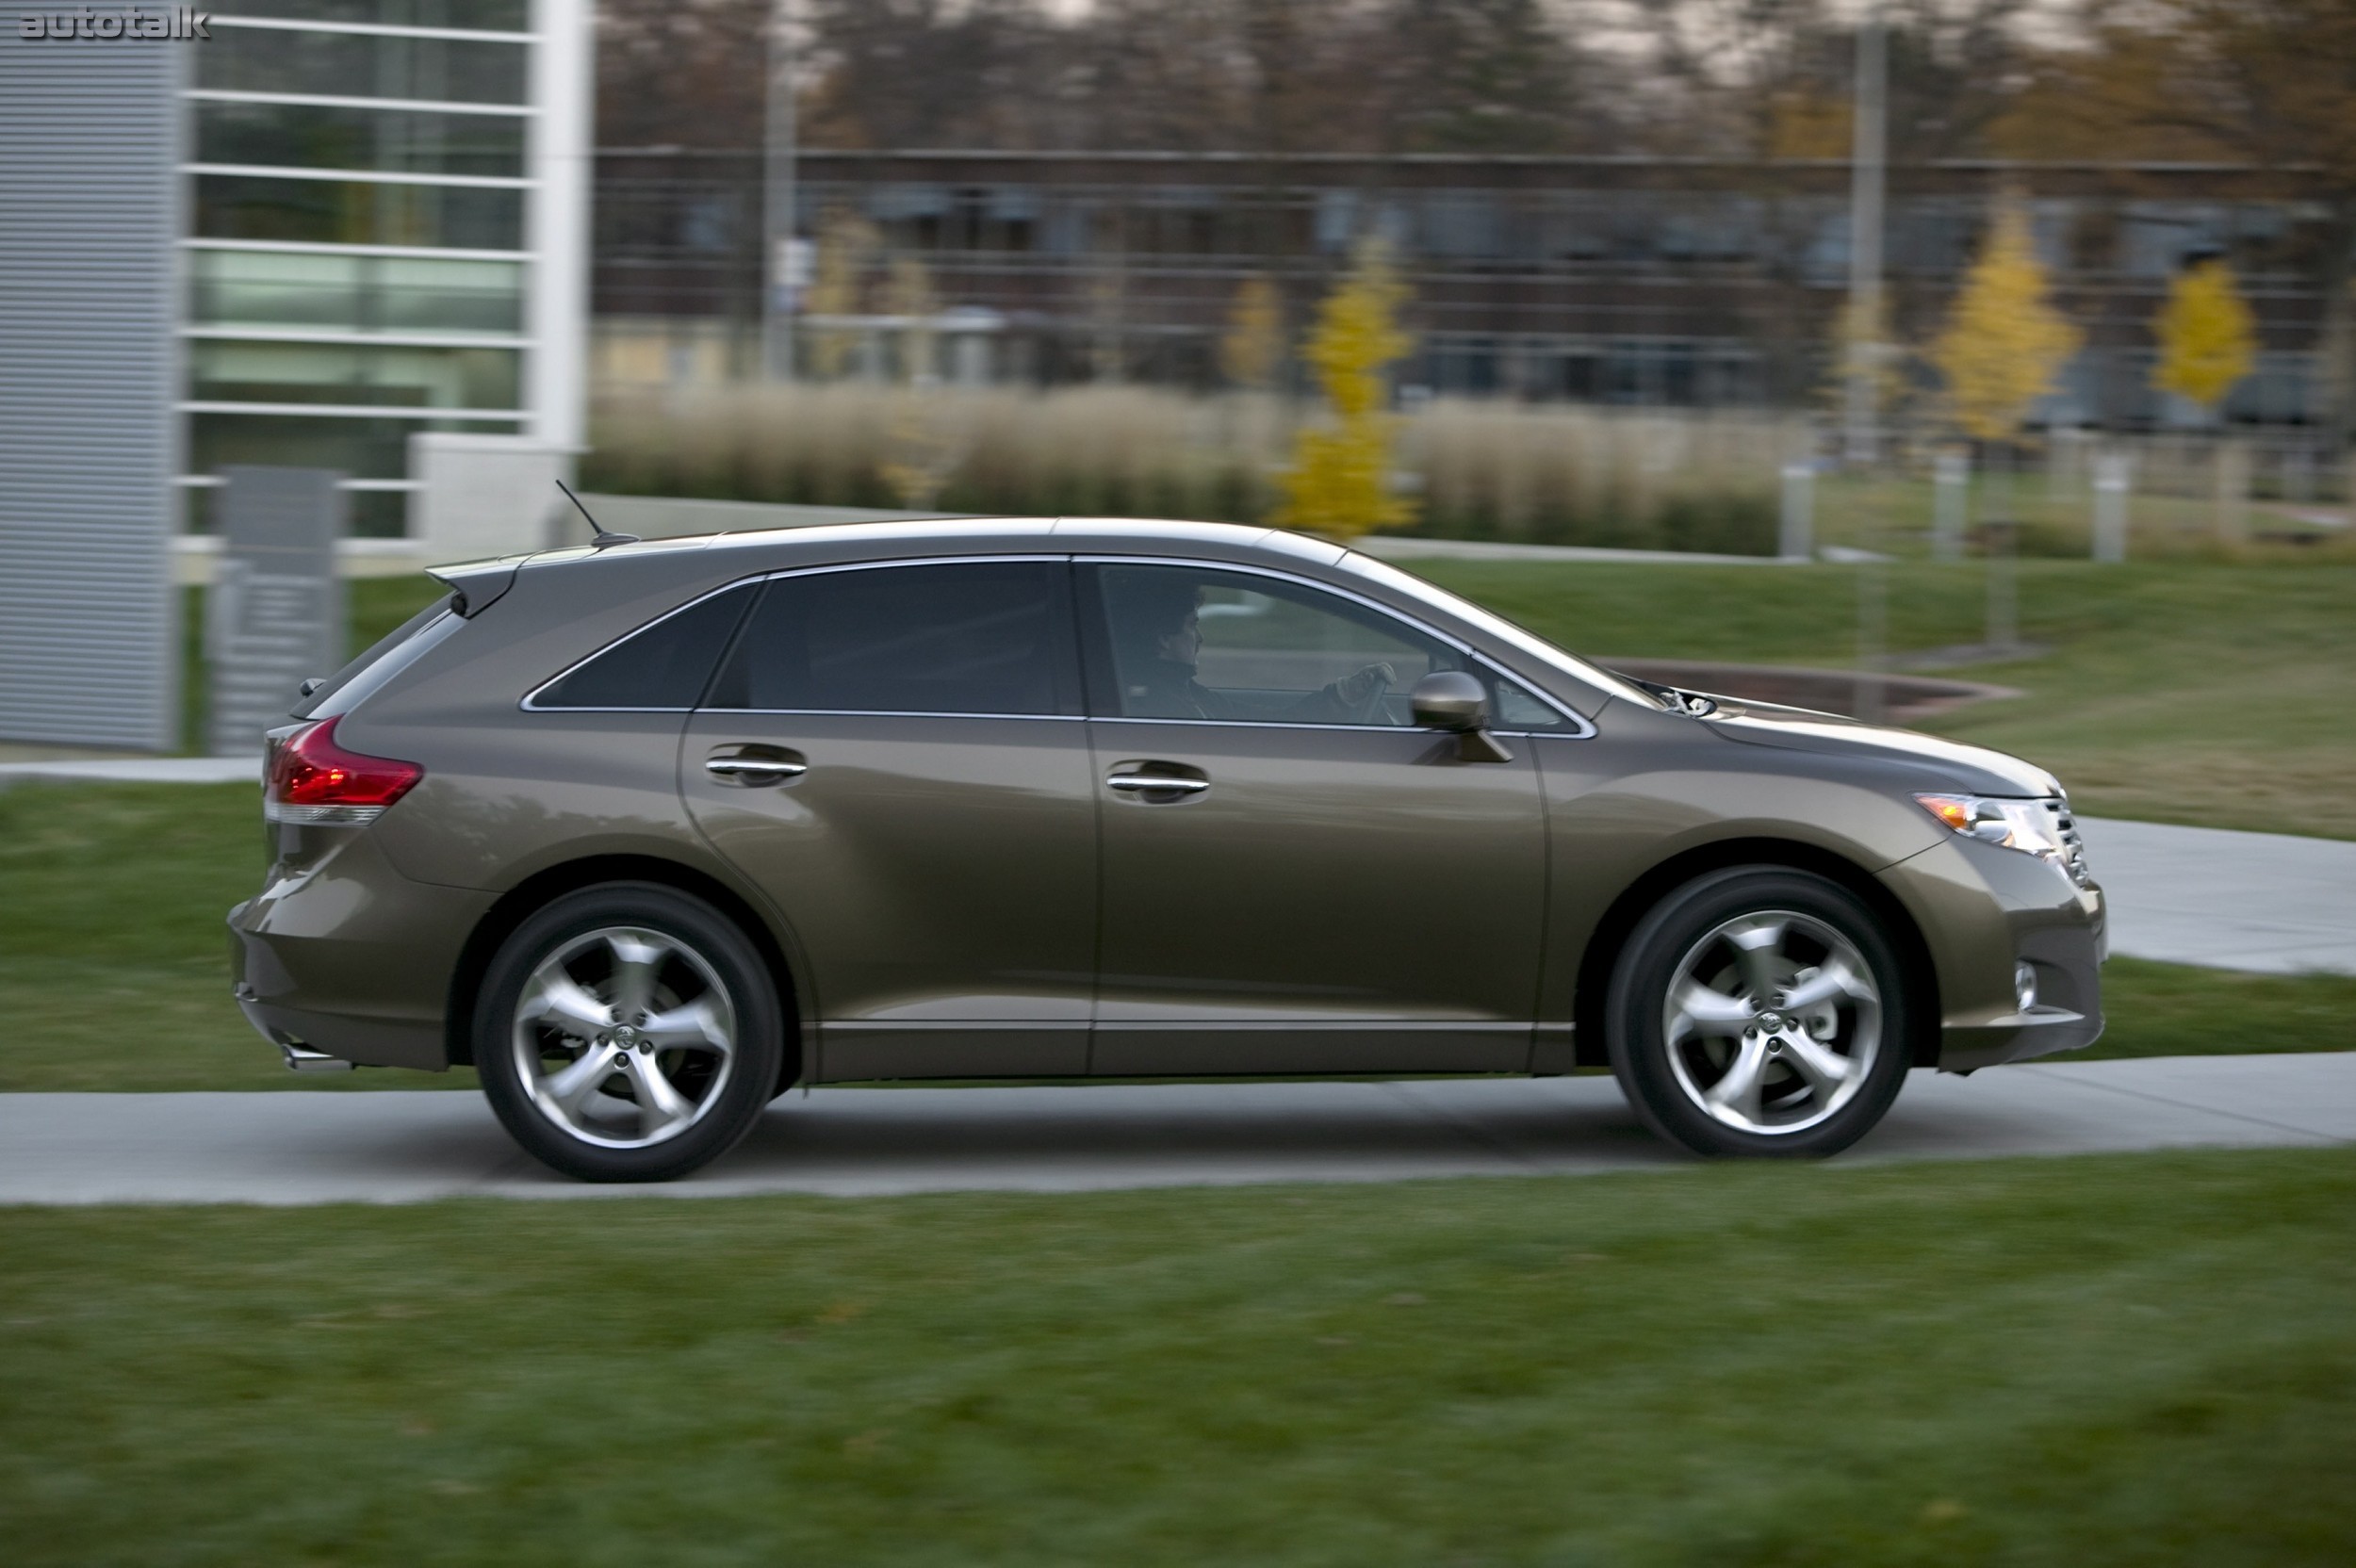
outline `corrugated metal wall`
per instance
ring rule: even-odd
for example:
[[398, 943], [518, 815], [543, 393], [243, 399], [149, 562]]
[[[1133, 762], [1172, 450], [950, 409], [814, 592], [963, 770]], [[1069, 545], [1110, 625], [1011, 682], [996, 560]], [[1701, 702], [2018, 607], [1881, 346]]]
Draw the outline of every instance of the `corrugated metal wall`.
[[25, 41], [10, 13], [0, 29], [0, 740], [172, 750], [180, 739], [180, 643], [172, 556], [177, 357], [174, 333], [180, 109], [176, 90], [186, 51], [205, 43], [155, 40]]

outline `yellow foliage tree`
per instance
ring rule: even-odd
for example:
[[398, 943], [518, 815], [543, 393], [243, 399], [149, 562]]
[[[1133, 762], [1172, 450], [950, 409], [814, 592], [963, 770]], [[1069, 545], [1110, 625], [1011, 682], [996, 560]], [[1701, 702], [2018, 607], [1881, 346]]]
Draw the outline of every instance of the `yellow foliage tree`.
[[1264, 391], [1274, 384], [1284, 349], [1280, 295], [1274, 285], [1265, 277], [1254, 276], [1244, 281], [1237, 288], [1229, 314], [1228, 329], [1219, 343], [1221, 370], [1233, 385]]
[[2163, 354], [2151, 379], [2155, 388], [2183, 396], [2210, 413], [2254, 367], [2255, 338], [2253, 315], [2237, 289], [2231, 269], [2222, 261], [2209, 259], [2180, 274], [2154, 326]]
[[1357, 248], [1350, 272], [1323, 302], [1306, 352], [1324, 395], [1331, 421], [1321, 426], [1304, 426], [1297, 436], [1294, 466], [1280, 480], [1284, 499], [1274, 519], [1277, 525], [1343, 537], [1413, 522], [1415, 509], [1389, 490], [1390, 451], [1397, 422], [1385, 410], [1384, 368], [1410, 351], [1414, 340], [1398, 325], [1398, 314], [1408, 293], [1382, 241], [1368, 239]]
[[2014, 435], [2036, 400], [2054, 388], [2057, 373], [2076, 351], [2082, 335], [2048, 301], [2045, 272], [2035, 253], [2027, 215], [2019, 202], [2008, 199], [2001, 204], [1989, 237], [1956, 302], [1946, 331], [1934, 346], [1932, 359], [1946, 380], [1955, 416], [1967, 433], [1983, 440], [2005, 440]]

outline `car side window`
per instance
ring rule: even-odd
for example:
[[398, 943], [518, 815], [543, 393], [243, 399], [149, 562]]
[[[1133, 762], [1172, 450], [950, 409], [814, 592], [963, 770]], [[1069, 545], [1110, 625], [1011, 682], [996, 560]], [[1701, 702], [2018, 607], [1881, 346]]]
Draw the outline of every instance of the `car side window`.
[[695, 707], [728, 643], [757, 594], [760, 583], [747, 583], [692, 603], [627, 636], [540, 689], [531, 699], [536, 709], [688, 710]]
[[1426, 673], [1463, 666], [1456, 651], [1398, 621], [1333, 595], [1281, 580], [1203, 566], [1104, 564], [1096, 567], [1110, 678], [1100, 708], [1124, 717], [1286, 723], [1407, 726], [1406, 694]]
[[1098, 711], [1132, 718], [1412, 727], [1411, 691], [1433, 671], [1471, 670], [1489, 686], [1497, 727], [1518, 729], [1561, 727], [1565, 721], [1551, 706], [1448, 645], [1385, 612], [1308, 585], [1216, 567], [1106, 563], [1094, 567], [1102, 628]]
[[761, 710], [1022, 715], [1077, 713], [1076, 651], [1067, 611], [1069, 566], [1059, 560], [895, 564], [797, 574], [770, 580], [706, 702], [709, 708]]

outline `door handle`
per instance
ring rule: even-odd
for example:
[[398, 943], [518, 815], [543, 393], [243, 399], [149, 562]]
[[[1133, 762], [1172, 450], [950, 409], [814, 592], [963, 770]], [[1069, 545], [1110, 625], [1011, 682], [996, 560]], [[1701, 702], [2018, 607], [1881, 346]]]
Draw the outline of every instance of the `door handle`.
[[756, 787], [774, 785], [797, 777], [808, 772], [807, 763], [776, 758], [742, 756], [724, 756], [708, 759], [704, 765], [705, 771], [721, 783]]
[[1210, 788], [1209, 780], [1172, 776], [1131, 773], [1109, 775], [1106, 780], [1108, 788], [1132, 792], [1166, 792], [1190, 795], [1202, 793]]

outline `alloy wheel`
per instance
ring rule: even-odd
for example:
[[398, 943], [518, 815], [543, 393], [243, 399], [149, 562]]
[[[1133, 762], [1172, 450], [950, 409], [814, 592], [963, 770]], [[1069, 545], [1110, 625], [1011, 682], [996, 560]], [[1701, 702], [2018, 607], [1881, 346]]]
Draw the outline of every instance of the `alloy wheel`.
[[736, 1063], [738, 1028], [735, 1009], [711, 961], [676, 937], [646, 927], [614, 925], [574, 937], [539, 960], [521, 988], [513, 1020], [512, 1043], [517, 1072], [537, 1112], [571, 1137], [607, 1149], [638, 1149], [668, 1141], [691, 1128], [719, 1102]]
[[1754, 1135], [1791, 1135], [1817, 1125], [1838, 1113], [1863, 1087], [1883, 1044], [1881, 995], [1873, 969], [1853, 941], [1822, 920], [1789, 909], [1748, 912], [1719, 923], [1691, 945], [1674, 971], [1664, 1002], [1663, 1035], [1675, 1081], [1696, 1107], [1725, 1126]]

